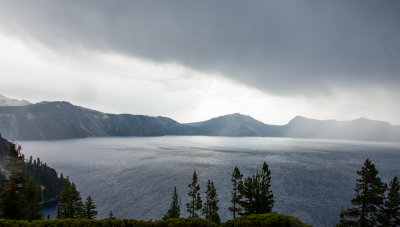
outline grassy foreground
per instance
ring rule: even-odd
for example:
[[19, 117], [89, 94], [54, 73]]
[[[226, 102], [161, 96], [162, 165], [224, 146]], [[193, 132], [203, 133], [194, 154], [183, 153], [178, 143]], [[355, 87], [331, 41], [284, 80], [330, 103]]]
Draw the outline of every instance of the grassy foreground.
[[130, 219], [125, 219], [121, 220], [117, 219], [92, 220], [86, 219], [76, 219], [36, 220], [31, 222], [25, 221], [0, 219], [0, 226], [3, 227], [13, 226], [24, 227], [78, 227], [82, 226], [95, 227], [106, 227], [110, 226], [119, 227], [204, 227], [215, 227], [219, 226], [226, 227], [308, 227], [311, 225], [307, 225], [301, 222], [296, 218], [289, 216], [271, 213], [271, 214], [250, 215], [237, 218], [218, 225], [212, 222], [199, 218], [178, 218], [165, 220], [151, 221], [145, 221]]

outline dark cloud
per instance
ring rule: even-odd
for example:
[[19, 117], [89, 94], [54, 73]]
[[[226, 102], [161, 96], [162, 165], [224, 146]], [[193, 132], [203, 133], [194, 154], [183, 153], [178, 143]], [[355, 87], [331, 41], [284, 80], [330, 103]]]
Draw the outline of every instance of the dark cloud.
[[312, 93], [328, 93], [332, 87], [351, 88], [381, 87], [396, 90], [400, 82], [400, 1], [389, 1], [363, 0], [355, 1], [342, 0], [334, 1], [306, 0], [244, 1], [122, 1], [52, 1], [0, 1], [0, 24], [3, 28], [23, 36], [36, 39], [50, 47], [63, 49], [86, 48], [98, 51], [115, 52], [161, 62], [177, 62], [202, 71], [217, 72], [267, 92], [285, 95], [306, 95]]

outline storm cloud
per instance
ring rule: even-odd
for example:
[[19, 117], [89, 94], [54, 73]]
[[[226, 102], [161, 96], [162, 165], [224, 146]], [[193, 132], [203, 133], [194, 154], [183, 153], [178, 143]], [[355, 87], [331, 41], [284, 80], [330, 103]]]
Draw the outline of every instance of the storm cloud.
[[400, 1], [321, 1], [317, 0], [257, 1], [110, 1], [103, 1], [0, 1], [0, 24], [2, 28], [28, 40], [33, 39], [58, 50], [70, 51], [86, 49], [102, 52], [112, 52], [137, 57], [156, 62], [178, 63], [200, 71], [217, 73], [267, 92], [286, 96], [322, 93], [328, 94], [335, 88], [353, 89], [378, 88], [396, 91], [400, 81]]

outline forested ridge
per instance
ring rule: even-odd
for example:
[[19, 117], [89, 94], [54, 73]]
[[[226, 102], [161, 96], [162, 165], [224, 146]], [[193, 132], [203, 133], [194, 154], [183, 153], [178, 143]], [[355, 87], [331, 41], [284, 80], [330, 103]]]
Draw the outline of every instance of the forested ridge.
[[[0, 175], [1, 183], [0, 188], [4, 188], [6, 181], [9, 174], [6, 169], [6, 161], [11, 162], [20, 163], [23, 167], [23, 175], [28, 179], [32, 176], [36, 183], [41, 189], [41, 195], [43, 196], [43, 200], [46, 202], [57, 200], [57, 196], [60, 195], [64, 182], [64, 178], [62, 173], [58, 174], [56, 170], [48, 166], [40, 160], [40, 158], [33, 159], [33, 157], [26, 158], [21, 152], [21, 147], [6, 140], [0, 136], [0, 166], [1, 164]], [[11, 160], [9, 156], [10, 149], [16, 150], [18, 158], [14, 158]]]
[[28, 179], [31, 175], [34, 178], [37, 185], [41, 186], [43, 199], [47, 202], [57, 200], [57, 198], [60, 194], [64, 184], [64, 178], [62, 173], [59, 175], [56, 170], [48, 166], [39, 159], [41, 158], [34, 159], [31, 157], [25, 161], [24, 170], [25, 175]]

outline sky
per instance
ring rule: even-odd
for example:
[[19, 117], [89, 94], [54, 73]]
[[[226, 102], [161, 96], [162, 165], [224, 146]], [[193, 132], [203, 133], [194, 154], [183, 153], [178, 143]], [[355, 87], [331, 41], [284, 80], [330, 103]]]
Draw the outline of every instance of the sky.
[[373, 0], [343, 0], [331, 1], [309, 0], [193, 1], [181, 0], [155, 1], [60, 0], [14, 1], [0, 0], [0, 93], [9, 97], [37, 102], [44, 101], [64, 101], [109, 113], [127, 113], [170, 117], [182, 123], [200, 121], [230, 113], [243, 113], [269, 124], [285, 124], [297, 115], [318, 119], [352, 120], [361, 117], [386, 121], [400, 126], [400, 13], [400, 2], [396, 0], [377, 1]]

